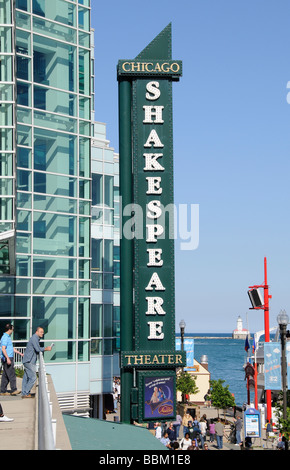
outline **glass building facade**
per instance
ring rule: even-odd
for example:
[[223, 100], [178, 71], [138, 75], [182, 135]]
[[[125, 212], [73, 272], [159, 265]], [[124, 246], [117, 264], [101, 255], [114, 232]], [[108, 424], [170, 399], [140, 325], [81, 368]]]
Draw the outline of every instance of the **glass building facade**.
[[[92, 39], [90, 28], [90, 0], [0, 0], [0, 140], [1, 144], [0, 179], [1, 195], [0, 204], [0, 327], [11, 320], [14, 325], [14, 346], [23, 347], [38, 325], [45, 327], [45, 344], [55, 343], [53, 350], [44, 354], [48, 373], [52, 374], [57, 393], [67, 398], [69, 408], [78, 408], [79, 402], [87, 404], [90, 391], [91, 373], [90, 357], [91, 351], [90, 331], [91, 219], [91, 137], [93, 104]], [[110, 273], [107, 266], [102, 276]], [[102, 248], [110, 251], [110, 245]]]
[[108, 408], [112, 399], [112, 385], [114, 376], [119, 376], [120, 324], [120, 246], [119, 223], [120, 218], [119, 211], [119, 159], [106, 137], [106, 125], [95, 121], [91, 152], [92, 190], [92, 221], [91, 230], [92, 244], [91, 251], [92, 255], [91, 266], [91, 392], [91, 405], [93, 416], [102, 418], [103, 408]]

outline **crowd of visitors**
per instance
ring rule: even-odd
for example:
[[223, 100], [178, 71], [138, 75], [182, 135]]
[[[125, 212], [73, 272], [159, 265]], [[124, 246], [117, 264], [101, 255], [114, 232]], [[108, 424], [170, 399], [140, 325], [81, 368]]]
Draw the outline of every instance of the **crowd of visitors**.
[[[161, 423], [157, 422], [154, 425], [155, 437], [168, 448], [176, 450], [209, 450], [208, 441], [212, 443], [216, 440], [218, 448], [223, 448], [224, 425], [221, 423], [220, 418], [216, 423], [211, 419], [207, 419], [205, 413], [199, 420], [194, 418], [186, 411], [182, 419], [180, 415], [176, 415], [176, 420], [172, 422]], [[182, 426], [182, 436], [181, 434], [181, 428]]]

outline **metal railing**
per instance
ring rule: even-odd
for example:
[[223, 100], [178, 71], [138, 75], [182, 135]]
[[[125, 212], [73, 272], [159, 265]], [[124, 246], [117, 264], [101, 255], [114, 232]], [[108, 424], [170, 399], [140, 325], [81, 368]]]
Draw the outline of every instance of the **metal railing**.
[[38, 450], [56, 450], [55, 443], [55, 432], [54, 425], [57, 423], [52, 418], [52, 410], [50, 400], [50, 393], [48, 389], [48, 384], [43, 356], [43, 355], [40, 351], [39, 356], [39, 367], [38, 374], [39, 372], [38, 389]]

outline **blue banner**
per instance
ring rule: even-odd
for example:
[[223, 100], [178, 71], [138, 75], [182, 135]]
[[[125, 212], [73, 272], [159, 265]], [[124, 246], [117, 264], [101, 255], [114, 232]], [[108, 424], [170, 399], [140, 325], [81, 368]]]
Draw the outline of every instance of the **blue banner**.
[[287, 385], [289, 391], [290, 389], [290, 346], [289, 342], [286, 342], [286, 352], [287, 370]]
[[282, 390], [281, 371], [281, 346], [279, 342], [264, 342], [264, 366], [265, 388], [267, 390]]
[[[194, 365], [194, 339], [192, 338], [185, 338], [184, 341], [184, 351], [186, 351], [186, 366], [185, 371], [187, 367], [193, 367]], [[181, 340], [180, 338], [176, 338], [175, 342], [176, 346], [176, 350], [181, 350]]]

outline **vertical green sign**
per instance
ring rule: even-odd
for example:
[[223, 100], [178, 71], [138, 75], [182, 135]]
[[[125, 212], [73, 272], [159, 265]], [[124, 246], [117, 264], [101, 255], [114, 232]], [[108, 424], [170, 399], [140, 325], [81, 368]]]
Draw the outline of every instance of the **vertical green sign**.
[[[128, 369], [137, 374], [138, 387], [136, 387], [136, 374], [134, 381], [135, 388], [139, 388], [138, 413], [139, 420], [148, 419], [142, 399], [149, 394], [162, 369], [162, 380], [172, 392], [173, 406], [163, 403], [160, 409], [167, 410], [167, 416], [174, 415], [175, 409], [174, 391], [175, 387], [175, 369], [184, 365], [184, 355], [179, 351], [175, 351], [175, 294], [174, 271], [174, 242], [173, 153], [172, 107], [172, 81], [177, 81], [182, 73], [182, 62], [171, 60], [171, 25], [169, 25], [133, 60], [120, 60], [118, 65], [120, 137], [120, 191], [122, 200], [123, 228], [121, 242], [121, 380], [123, 375], [125, 387], [133, 386], [133, 379], [128, 377]], [[130, 105], [124, 106], [123, 92], [125, 88], [131, 92]], [[123, 409], [132, 410], [124, 397]], [[131, 124], [130, 133], [124, 124], [125, 119]], [[129, 279], [130, 265], [133, 273], [133, 278]], [[124, 421], [129, 421], [128, 416], [123, 415]], [[126, 264], [122, 270], [123, 256]], [[132, 304], [132, 308], [128, 306], [128, 298]], [[159, 417], [156, 410], [153, 418]], [[128, 166], [131, 162], [131, 174]]]

